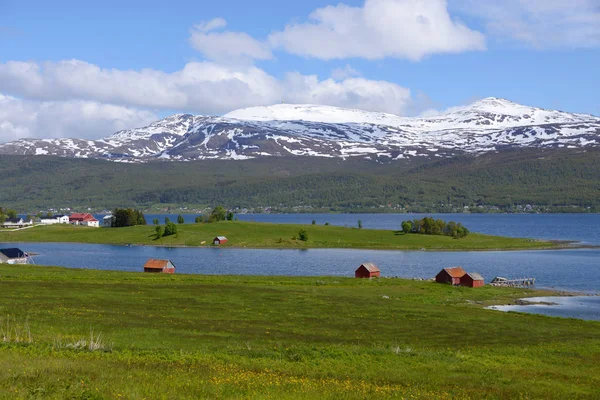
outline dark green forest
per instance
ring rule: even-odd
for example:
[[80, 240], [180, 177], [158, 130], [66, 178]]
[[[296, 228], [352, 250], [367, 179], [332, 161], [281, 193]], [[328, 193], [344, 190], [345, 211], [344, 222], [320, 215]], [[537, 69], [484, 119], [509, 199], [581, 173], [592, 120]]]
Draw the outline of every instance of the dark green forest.
[[57, 207], [112, 209], [116, 207], [134, 207], [146, 209], [159, 204], [208, 206], [223, 205], [229, 208], [272, 207], [283, 210], [292, 208], [325, 211], [385, 211], [402, 209], [409, 211], [453, 211], [469, 206], [470, 210], [505, 211], [529, 204], [547, 211], [600, 211], [600, 150], [551, 149], [547, 150], [509, 150], [477, 157], [466, 156], [444, 159], [417, 158], [384, 164], [362, 159], [327, 159], [312, 157], [266, 158], [242, 161], [152, 162], [144, 164], [125, 164], [96, 160], [70, 159], [42, 156], [0, 156], [0, 206], [28, 211]]

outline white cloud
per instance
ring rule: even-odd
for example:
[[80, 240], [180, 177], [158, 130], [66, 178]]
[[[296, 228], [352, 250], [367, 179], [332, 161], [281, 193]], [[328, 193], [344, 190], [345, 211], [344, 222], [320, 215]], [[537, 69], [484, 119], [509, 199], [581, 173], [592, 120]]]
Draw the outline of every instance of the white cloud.
[[348, 78], [338, 81], [332, 79], [320, 80], [314, 75], [305, 76], [298, 73], [289, 73], [282, 79], [275, 78], [258, 67], [245, 65], [224, 65], [211, 62], [192, 62], [185, 65], [183, 69], [170, 73], [147, 69], [138, 71], [108, 70], [79, 60], [72, 60], [53, 63], [49, 62], [40, 65], [30, 62], [8, 62], [0, 65], [0, 92], [23, 98], [48, 101], [84, 100], [132, 107], [179, 110], [200, 114], [221, 114], [237, 108], [278, 103], [282, 101], [293, 103], [313, 103], [361, 108], [376, 111], [402, 113], [410, 97], [409, 90], [393, 83], [357, 78]]
[[0, 94], [0, 143], [15, 140], [21, 138], [54, 138], [59, 137], [98, 138], [117, 131], [136, 126], [144, 126], [158, 118], [154, 113], [146, 111], [88, 101], [30, 101]]
[[272, 58], [272, 54], [268, 45], [253, 38], [247, 33], [226, 31], [220, 32], [213, 32], [226, 26], [226, 21], [221, 18], [217, 18], [210, 21], [200, 23], [191, 30], [190, 44], [207, 58], [212, 60], [235, 61], [247, 59], [253, 59], [264, 60]]
[[332, 79], [321, 81], [315, 76], [305, 76], [298, 73], [289, 73], [285, 81], [284, 101], [290, 103], [304, 103], [336, 106], [391, 113], [400, 115], [405, 114], [411, 103], [410, 90], [389, 82], [368, 80], [363, 78], [349, 78], [337, 83]]
[[337, 81], [339, 81], [344, 80], [348, 78], [361, 76], [361, 73], [352, 67], [348, 64], [347, 64], [343, 67], [334, 69], [331, 73], [331, 78]]
[[600, 46], [600, 2], [596, 0], [504, 0], [500, 2], [473, 0], [454, 0], [452, 5], [462, 12], [482, 18], [490, 34], [526, 43], [537, 48], [554, 48], [558, 47], [579, 48], [588, 48]]
[[310, 22], [289, 24], [283, 31], [270, 34], [269, 41], [274, 48], [281, 48], [293, 54], [327, 60], [358, 57], [372, 60], [387, 58], [404, 58], [417, 61], [428, 55], [439, 53], [458, 53], [473, 50], [485, 50], [485, 39], [482, 34], [451, 18], [448, 12], [446, 0], [366, 0], [363, 7], [353, 7], [343, 4], [317, 9], [309, 16]]

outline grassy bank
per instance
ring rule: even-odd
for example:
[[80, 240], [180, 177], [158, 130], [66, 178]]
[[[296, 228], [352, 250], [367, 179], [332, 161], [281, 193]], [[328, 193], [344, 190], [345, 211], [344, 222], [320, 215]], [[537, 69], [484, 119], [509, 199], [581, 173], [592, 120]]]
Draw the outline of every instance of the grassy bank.
[[[491, 288], [472, 289], [397, 279], [363, 280], [328, 277], [173, 276], [41, 267], [0, 265], [0, 333], [9, 339], [0, 342], [0, 398], [158, 399], [185, 398], [350, 398], [476, 398], [594, 398], [600, 385], [600, 323], [483, 310], [484, 304], [507, 303], [534, 293], [523, 289]], [[93, 334], [96, 351], [90, 350], [89, 341]]]
[[[91, 228], [67, 225], [40, 226], [18, 231], [0, 231], [0, 242], [67, 242], [113, 244], [131, 244], [165, 246], [210, 246], [215, 235], [225, 235], [230, 240], [224, 247], [273, 248], [351, 248], [413, 250], [423, 249], [434, 250], [481, 250], [510, 249], [541, 249], [559, 247], [555, 243], [523, 239], [474, 234], [462, 239], [454, 239], [450, 237], [409, 234], [407, 235], [397, 231], [359, 229], [333, 226], [312, 225], [272, 224], [235, 221], [206, 224], [186, 224], [178, 225], [178, 235], [155, 239], [153, 226], [140, 226], [125, 228]], [[308, 230], [308, 241], [294, 240], [300, 229]]]

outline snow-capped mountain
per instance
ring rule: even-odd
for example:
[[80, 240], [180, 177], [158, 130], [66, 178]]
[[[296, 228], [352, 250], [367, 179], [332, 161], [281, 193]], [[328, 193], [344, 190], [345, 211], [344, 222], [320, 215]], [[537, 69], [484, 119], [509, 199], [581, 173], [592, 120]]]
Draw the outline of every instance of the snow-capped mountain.
[[383, 159], [395, 159], [418, 156], [444, 157], [466, 152], [478, 154], [514, 147], [576, 147], [600, 146], [600, 117], [542, 109], [520, 105], [503, 99], [487, 98], [464, 107], [457, 107], [435, 116], [416, 118], [402, 117], [390, 114], [325, 106], [283, 104], [265, 107], [254, 107], [233, 111], [221, 117], [208, 117], [178, 114], [156, 122], [147, 127], [118, 132], [101, 140], [59, 139], [24, 139], [0, 145], [0, 154], [37, 155], [49, 154], [70, 157], [110, 159], [116, 161], [141, 162], [157, 158], [169, 160], [226, 159], [244, 159], [257, 157], [294, 155], [300, 156], [343, 157], [358, 156]]

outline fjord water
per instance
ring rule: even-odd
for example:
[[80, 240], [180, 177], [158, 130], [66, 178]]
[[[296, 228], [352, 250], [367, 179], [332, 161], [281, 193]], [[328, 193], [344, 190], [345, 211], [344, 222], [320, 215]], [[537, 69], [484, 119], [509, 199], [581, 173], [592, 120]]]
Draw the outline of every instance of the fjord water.
[[[363, 262], [370, 261], [379, 265], [384, 276], [432, 278], [441, 268], [461, 265], [467, 270], [483, 274], [487, 281], [498, 275], [512, 278], [531, 277], [537, 278], [537, 286], [572, 291], [600, 293], [600, 249], [580, 249], [533, 251], [485, 251], [469, 252], [395, 251], [340, 249], [289, 250], [212, 248], [168, 248], [144, 246], [123, 246], [55, 243], [25, 243], [18, 245], [27, 251], [39, 254], [34, 259], [36, 264], [53, 265], [77, 268], [110, 269], [128, 271], [140, 271], [147, 258], [169, 258], [175, 263], [178, 273], [211, 274], [301, 275], [310, 276], [352, 276], [354, 269]], [[438, 214], [433, 217], [461, 222], [472, 230], [483, 233], [522, 237], [579, 241], [590, 244], [600, 244], [600, 214], [564, 214], [560, 215]], [[422, 217], [415, 214], [248, 214], [237, 216], [241, 220], [281, 223], [310, 223], [313, 219], [319, 224], [325, 223], [354, 226], [360, 218], [365, 228], [397, 229], [402, 220]], [[14, 244], [4, 243], [0, 247], [14, 247]], [[150, 223], [154, 216], [146, 215]]]

